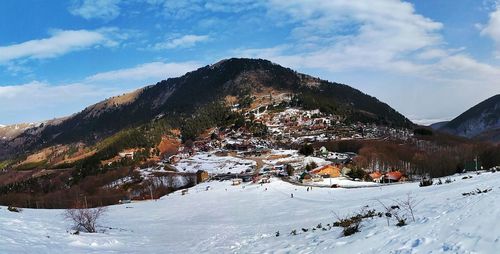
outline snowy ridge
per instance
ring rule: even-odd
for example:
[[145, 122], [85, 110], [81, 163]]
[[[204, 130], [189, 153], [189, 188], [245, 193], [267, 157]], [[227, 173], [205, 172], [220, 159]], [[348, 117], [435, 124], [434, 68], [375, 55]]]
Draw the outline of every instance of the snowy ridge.
[[[62, 219], [62, 210], [40, 210], [26, 209], [20, 213], [8, 212], [5, 206], [0, 208], [0, 253], [220, 253], [431, 253], [496, 253], [500, 247], [500, 223], [497, 219], [500, 213], [500, 206], [496, 205], [500, 197], [500, 173], [484, 173], [465, 180], [456, 175], [452, 183], [419, 188], [417, 183], [401, 184], [382, 187], [350, 189], [315, 188], [311, 191], [306, 191], [306, 187], [289, 184], [273, 178], [271, 184], [259, 185], [245, 184], [232, 187], [230, 182], [208, 182], [191, 188], [186, 196], [177, 192], [164, 197], [156, 202], [151, 201], [111, 206], [107, 215], [100, 224], [105, 233], [73, 235], [67, 232], [70, 224]], [[325, 225], [336, 220], [334, 212], [341, 216], [358, 212], [365, 204], [381, 212], [377, 199], [389, 203], [394, 199], [403, 199], [409, 193], [422, 202], [415, 209], [416, 222], [411, 221], [405, 227], [387, 226], [384, 218], [367, 219], [362, 223], [361, 232], [342, 238], [339, 227], [326, 231], [302, 232], [300, 228], [311, 228], [320, 223]], [[477, 189], [492, 188], [490, 192], [466, 197], [461, 194]], [[299, 231], [298, 235], [289, 235], [293, 229]], [[280, 231], [280, 237], [275, 236], [276, 231]], [[294, 192], [294, 198], [289, 197]]]

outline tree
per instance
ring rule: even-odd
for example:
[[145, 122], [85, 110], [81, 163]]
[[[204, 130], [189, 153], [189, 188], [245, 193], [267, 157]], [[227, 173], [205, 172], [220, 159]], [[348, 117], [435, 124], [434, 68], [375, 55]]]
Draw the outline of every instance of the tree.
[[312, 145], [310, 144], [305, 144], [299, 149], [299, 153], [305, 155], [305, 156], [309, 156], [313, 154], [314, 153], [314, 149]]
[[292, 166], [289, 164], [287, 164], [285, 170], [286, 168], [286, 171], [288, 175], [288, 176], [292, 176], [294, 175], [294, 171], [295, 171], [293, 167], [294, 166]]

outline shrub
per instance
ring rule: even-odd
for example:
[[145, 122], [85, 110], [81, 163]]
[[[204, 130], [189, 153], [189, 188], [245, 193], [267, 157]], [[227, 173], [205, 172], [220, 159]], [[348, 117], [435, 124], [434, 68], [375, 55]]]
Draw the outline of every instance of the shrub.
[[96, 233], [96, 224], [99, 219], [104, 215], [107, 210], [105, 207], [99, 207], [97, 208], [81, 208], [67, 209], [65, 212], [65, 217], [72, 221], [74, 229], [79, 231], [81, 230], [85, 231], [89, 233]]
[[478, 188], [474, 191], [465, 193], [462, 193], [463, 196], [467, 196], [480, 194], [483, 193], [487, 193], [493, 190], [491, 189], [493, 188], [490, 188], [482, 190]]
[[407, 225], [406, 223], [406, 219], [405, 218], [402, 218], [398, 219], [398, 224], [397, 222], [396, 226], [401, 227]]
[[310, 144], [305, 144], [299, 149], [299, 153], [304, 155], [307, 156], [312, 155], [314, 153], [314, 149], [312, 145]]
[[12, 212], [16, 212], [18, 213], [22, 211], [22, 209], [20, 208], [9, 206], [7, 207], [8, 211]]
[[354, 167], [355, 168], [352, 168], [350, 172], [346, 174], [351, 178], [354, 179], [361, 179], [365, 180], [368, 175], [363, 169]]
[[433, 180], [430, 178], [422, 178], [419, 185], [421, 187], [431, 186], [433, 184]]
[[[343, 228], [342, 232], [343, 236], [347, 236], [357, 233], [355, 232], [360, 232], [360, 225], [363, 219], [370, 218], [377, 216], [381, 216], [381, 214], [376, 212], [375, 210], [366, 210], [366, 207], [363, 207], [360, 212], [352, 216], [348, 217], [341, 218], [337, 215], [338, 221], [334, 222], [333, 226], [337, 227], [341, 227]], [[318, 225], [319, 226], [322, 224]]]
[[360, 222], [359, 220], [359, 223], [356, 223], [351, 226], [347, 227], [344, 228], [342, 232], [344, 236], [349, 236], [354, 234], [361, 231], [359, 231]]

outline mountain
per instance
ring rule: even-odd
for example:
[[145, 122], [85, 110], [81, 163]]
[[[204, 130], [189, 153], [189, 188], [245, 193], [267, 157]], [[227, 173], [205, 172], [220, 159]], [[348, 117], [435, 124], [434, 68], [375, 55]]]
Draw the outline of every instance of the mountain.
[[500, 94], [492, 97], [480, 103], [466, 111], [454, 119], [439, 128], [439, 130], [450, 134], [487, 141], [493, 141], [495, 142], [500, 141]]
[[438, 130], [439, 129], [448, 123], [450, 122], [448, 121], [440, 121], [442, 122], [437, 122], [430, 125], [428, 126], [434, 130]]
[[[32, 151], [52, 145], [80, 142], [92, 144], [124, 129], [143, 125], [160, 118], [166, 119], [172, 127], [182, 128], [184, 120], [191, 118], [203, 110], [223, 114], [223, 110], [218, 109], [212, 104], [250, 105], [257, 97], [270, 97], [274, 94], [288, 94], [300, 106], [307, 108], [318, 108], [325, 112], [341, 115], [347, 121], [373, 123], [395, 127], [409, 127], [413, 125], [408, 119], [386, 104], [347, 85], [326, 81], [303, 74], [262, 59], [247, 59], [231, 58], [197, 69], [182, 76], [161, 81], [156, 84], [139, 89], [131, 93], [113, 97], [88, 107], [82, 111], [60, 121], [42, 124], [23, 132], [0, 145], [0, 158], [21, 152]], [[211, 125], [217, 124], [212, 120]]]

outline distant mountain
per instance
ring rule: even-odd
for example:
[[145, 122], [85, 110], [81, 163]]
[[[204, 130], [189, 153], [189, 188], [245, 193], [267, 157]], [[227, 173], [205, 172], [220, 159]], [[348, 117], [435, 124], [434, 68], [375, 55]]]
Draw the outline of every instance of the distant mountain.
[[478, 104], [439, 128], [439, 130], [455, 135], [487, 141], [500, 141], [500, 94], [492, 97]]
[[61, 121], [44, 124], [27, 130], [0, 147], [0, 156], [39, 149], [46, 146], [79, 142], [92, 144], [124, 129], [146, 124], [154, 119], [165, 118], [175, 127], [182, 127], [182, 119], [189, 118], [212, 103], [222, 102], [234, 104], [249, 102], [258, 95], [272, 97], [272, 94], [289, 94], [297, 103], [306, 108], [316, 108], [345, 117], [346, 121], [372, 123], [396, 127], [409, 127], [413, 125], [408, 119], [386, 104], [349, 86], [318, 79], [261, 59], [243, 59], [231, 58], [187, 73], [180, 77], [164, 80], [154, 85], [145, 87], [131, 93], [113, 97], [88, 107], [82, 111]]
[[428, 126], [430, 127], [434, 130], [437, 130], [441, 128], [450, 122], [448, 121], [440, 121], [442, 122], [437, 122], [430, 125]]

